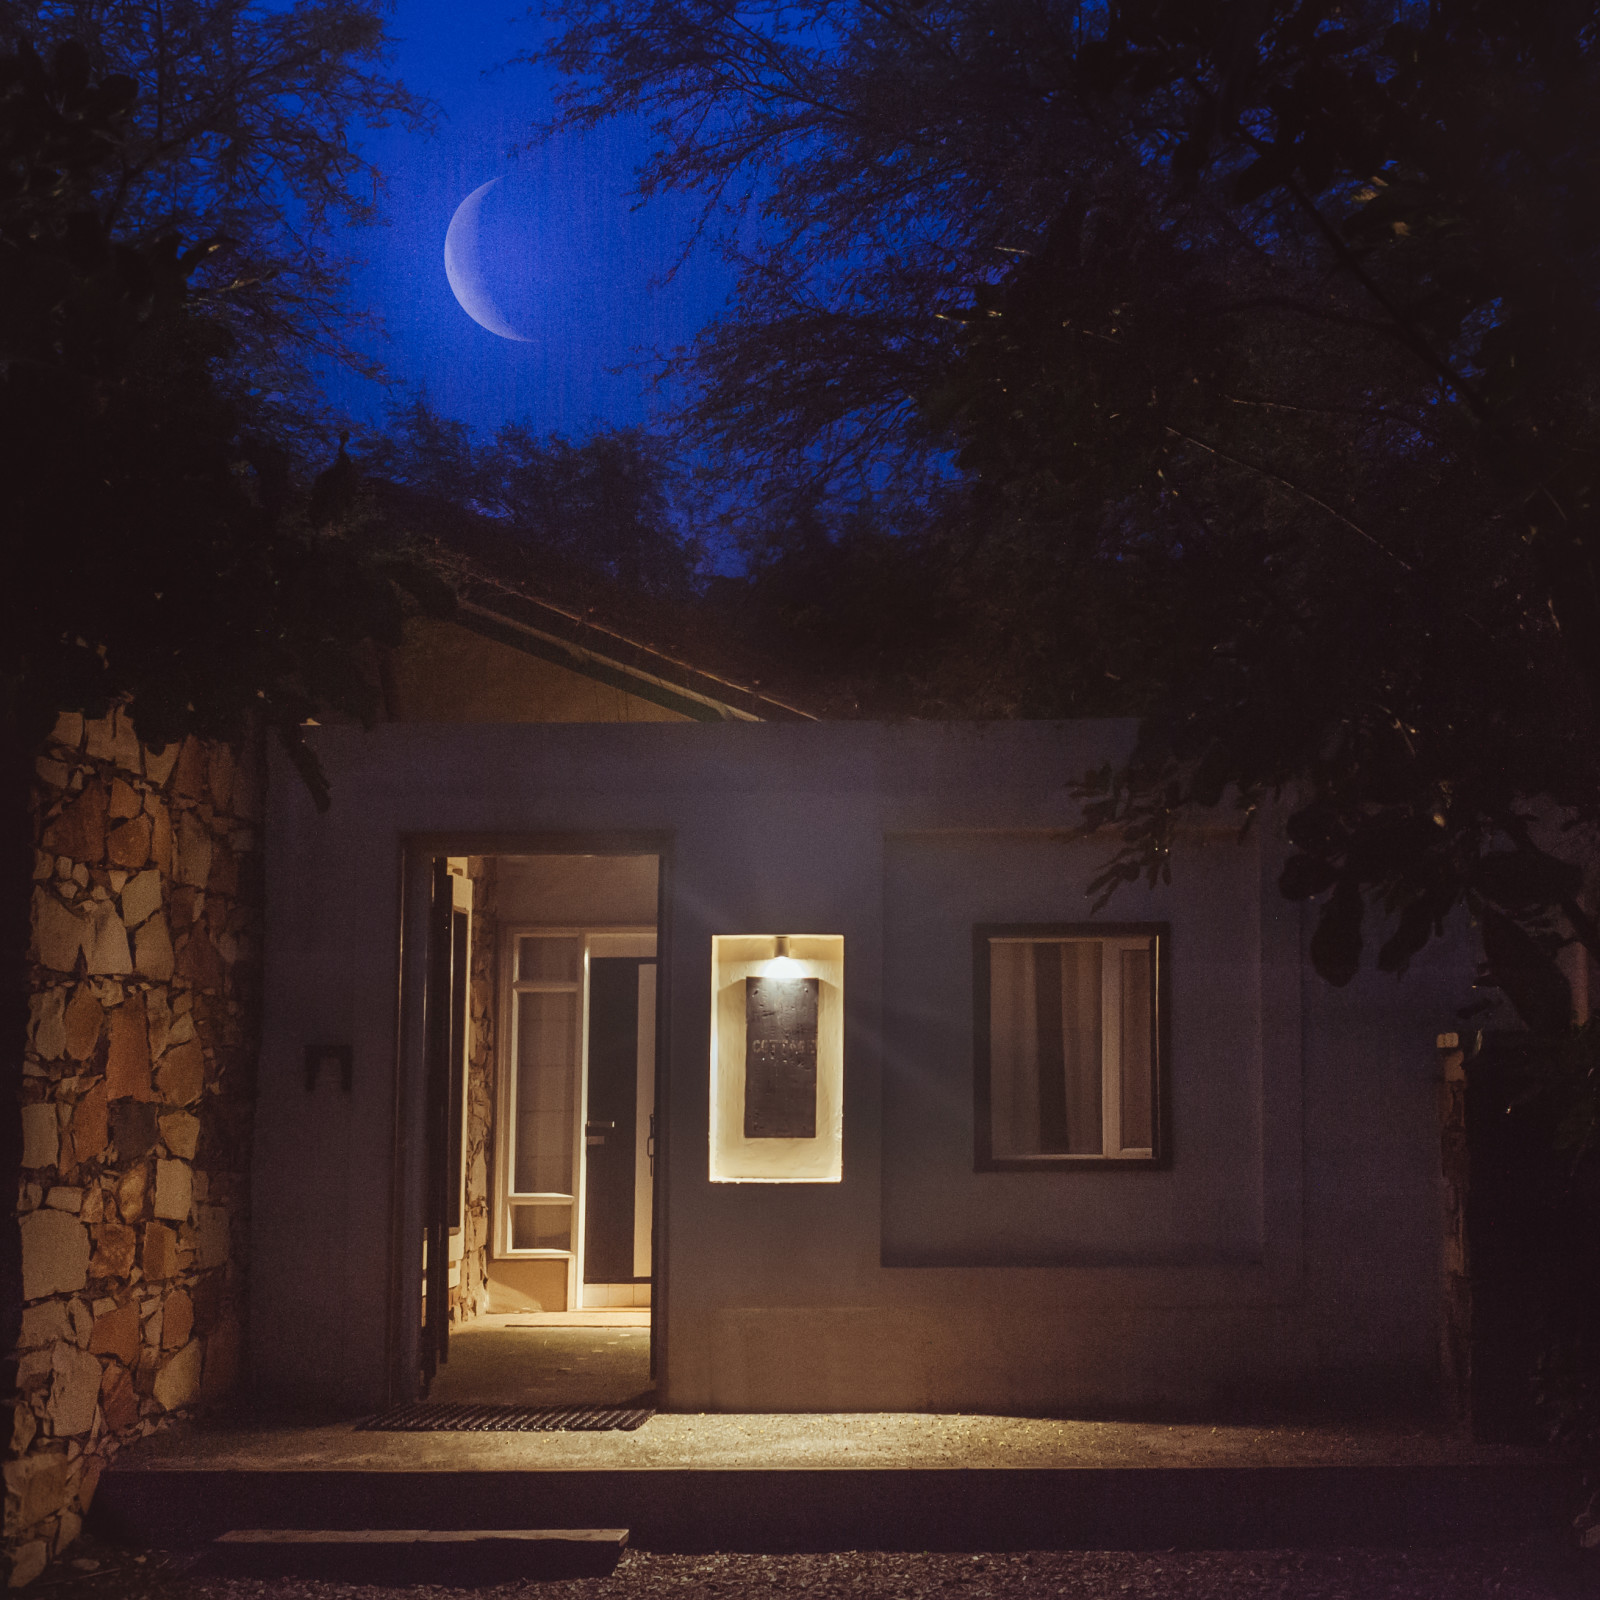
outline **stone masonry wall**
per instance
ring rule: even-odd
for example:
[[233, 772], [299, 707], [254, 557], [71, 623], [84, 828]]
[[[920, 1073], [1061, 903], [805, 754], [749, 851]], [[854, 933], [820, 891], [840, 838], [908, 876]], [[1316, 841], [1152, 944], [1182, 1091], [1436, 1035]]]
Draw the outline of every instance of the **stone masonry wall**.
[[77, 1534], [102, 1469], [119, 1447], [231, 1391], [240, 1359], [249, 1136], [260, 946], [259, 835], [262, 778], [227, 747], [191, 739], [158, 753], [141, 747], [125, 714], [98, 721], [63, 716], [37, 766], [32, 1012], [22, 1088], [23, 1164], [19, 1197], [24, 1307], [5, 1481], [5, 1539], [13, 1586], [26, 1583]]
[[470, 857], [467, 872], [473, 884], [472, 944], [465, 1167], [466, 1177], [463, 1254], [459, 1290], [453, 1305], [453, 1321], [462, 1322], [486, 1313], [488, 1307], [487, 1266], [491, 1220], [490, 1174], [493, 1160], [493, 1114], [495, 1087], [496, 968], [499, 928], [496, 912], [496, 875], [493, 857]]

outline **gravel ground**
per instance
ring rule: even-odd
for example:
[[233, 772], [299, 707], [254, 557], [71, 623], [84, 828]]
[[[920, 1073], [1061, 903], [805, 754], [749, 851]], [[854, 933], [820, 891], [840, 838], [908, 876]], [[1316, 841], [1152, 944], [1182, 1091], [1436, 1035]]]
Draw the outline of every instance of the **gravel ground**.
[[152, 1554], [142, 1558], [89, 1539], [74, 1546], [71, 1558], [53, 1566], [26, 1592], [53, 1600], [387, 1600], [460, 1600], [466, 1592], [480, 1600], [774, 1600], [792, 1596], [820, 1600], [1016, 1600], [1046, 1596], [1088, 1600], [1399, 1600], [1591, 1600], [1600, 1592], [1600, 1563], [1551, 1549], [1463, 1548], [1404, 1552], [1384, 1550], [1177, 1552], [1015, 1552], [981, 1555], [838, 1552], [825, 1554], [680, 1556], [629, 1551], [610, 1578], [508, 1585], [469, 1591], [429, 1586], [394, 1589], [303, 1580], [210, 1579], [190, 1572], [194, 1556]]

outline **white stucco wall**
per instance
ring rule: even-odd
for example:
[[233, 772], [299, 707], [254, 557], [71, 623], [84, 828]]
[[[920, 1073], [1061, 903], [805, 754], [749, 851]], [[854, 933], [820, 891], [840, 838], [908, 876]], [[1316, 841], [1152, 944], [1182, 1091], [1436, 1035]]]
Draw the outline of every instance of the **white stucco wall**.
[[[401, 947], [401, 902], [426, 899], [420, 870], [401, 883], [406, 836], [430, 833], [454, 852], [519, 848], [535, 836], [657, 834], [669, 848], [663, 952], [668, 1024], [661, 1174], [666, 1200], [666, 1280], [658, 1288], [664, 1405], [675, 1409], [1122, 1408], [1337, 1389], [1352, 1380], [1431, 1383], [1437, 1342], [1439, 1206], [1430, 1045], [1458, 1002], [1466, 964], [1441, 951], [1403, 984], [1368, 976], [1339, 994], [1320, 985], [1300, 957], [1309, 922], [1277, 896], [1271, 840], [1236, 845], [1229, 828], [1185, 842], [1170, 889], [1122, 891], [1103, 920], [1170, 923], [1173, 1163], [1161, 1172], [975, 1173], [972, 1130], [972, 925], [1086, 920], [1083, 885], [1110, 847], [1064, 837], [1076, 818], [1068, 781], [1115, 750], [1130, 730], [1111, 724], [836, 724], [322, 728], [315, 742], [333, 780], [334, 809], [319, 818], [286, 768], [274, 773], [268, 842], [268, 972], [255, 1163], [252, 1356], [264, 1386], [357, 1407], [382, 1401], [389, 1372], [405, 1370], [406, 1321], [391, 1329], [391, 1239], [416, 1237], [415, 1036], [396, 1001], [399, 975], [420, 941]], [[712, 1184], [707, 1145], [711, 936], [782, 929], [841, 933], [846, 945], [843, 1181], [816, 1185]], [[354, 1042], [355, 1091], [300, 1082], [305, 1043]]]

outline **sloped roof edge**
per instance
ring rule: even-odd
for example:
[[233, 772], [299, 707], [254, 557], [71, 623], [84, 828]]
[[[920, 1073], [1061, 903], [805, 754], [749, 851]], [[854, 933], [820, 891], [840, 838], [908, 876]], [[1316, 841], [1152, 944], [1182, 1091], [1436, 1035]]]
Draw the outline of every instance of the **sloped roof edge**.
[[703, 721], [818, 721], [810, 712], [645, 645], [577, 612], [475, 576], [459, 584], [457, 621], [469, 629]]

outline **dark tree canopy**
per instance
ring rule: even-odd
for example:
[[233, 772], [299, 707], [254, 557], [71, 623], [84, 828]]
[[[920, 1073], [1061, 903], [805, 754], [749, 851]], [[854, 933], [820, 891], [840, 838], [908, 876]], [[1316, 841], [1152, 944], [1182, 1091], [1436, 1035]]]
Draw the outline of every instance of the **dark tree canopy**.
[[158, 744], [190, 732], [231, 739], [265, 724], [301, 757], [300, 724], [322, 708], [367, 715], [374, 697], [354, 650], [363, 639], [397, 640], [406, 586], [440, 606], [445, 600], [412, 563], [368, 554], [333, 530], [311, 526], [276, 445], [241, 433], [241, 418], [216, 379], [239, 354], [225, 322], [197, 311], [188, 280], [213, 249], [170, 233], [125, 239], [108, 223], [98, 202], [106, 172], [118, 170], [138, 85], [122, 74], [95, 79], [83, 48], [68, 43], [47, 67], [28, 47], [0, 63], [0, 144], [7, 187], [0, 195], [0, 429], [8, 443], [8, 468], [0, 484], [0, 519], [13, 534], [0, 601], [0, 676], [5, 684], [7, 749], [27, 755], [63, 709], [97, 713], [128, 697], [140, 736]]
[[391, 406], [385, 430], [361, 441], [362, 464], [367, 473], [483, 518], [499, 536], [493, 541], [515, 570], [508, 576], [533, 577], [551, 563], [599, 575], [626, 590], [658, 598], [687, 597], [694, 589], [701, 548], [693, 533], [687, 483], [663, 441], [638, 428], [599, 428], [583, 439], [536, 434], [528, 423], [506, 423], [484, 442], [465, 424], [439, 415], [423, 394]]
[[1187, 810], [1231, 797], [1246, 817], [1280, 794], [1294, 810], [1285, 893], [1322, 899], [1313, 957], [1334, 982], [1352, 976], [1371, 926], [1383, 924], [1378, 964], [1398, 972], [1463, 902], [1477, 919], [1491, 976], [1536, 1030], [1563, 1032], [1571, 1004], [1554, 952], [1574, 937], [1600, 955], [1600, 936], [1579, 892], [1600, 805], [1600, 584], [1595, 576], [1600, 205], [1600, 6], [1582, 1], [1116, 0], [843, 0], [806, 6], [568, 0], [549, 58], [570, 72], [569, 122], [643, 111], [659, 136], [642, 184], [697, 189], [746, 264], [737, 301], [698, 349], [688, 425], [749, 472], [894, 482], [893, 464], [955, 458], [938, 503], [945, 584], [962, 617], [951, 668], [986, 714], [1139, 712], [1144, 735], [1130, 767], [1089, 780], [1087, 817], [1122, 840], [1102, 886], [1166, 870], [1173, 829]]
[[390, 75], [386, 0], [0, 0], [0, 50], [30, 40], [46, 55], [64, 39], [83, 45], [90, 74], [132, 78], [140, 91], [121, 121], [114, 158], [96, 170], [92, 204], [103, 226], [125, 240], [214, 238], [219, 245], [190, 279], [203, 311], [226, 322], [239, 357], [216, 375], [228, 392], [302, 454], [315, 455], [326, 435], [310, 366], [324, 356], [364, 365], [348, 336], [374, 316], [348, 299], [350, 227], [378, 221], [384, 177], [360, 152], [360, 131], [397, 122], [419, 129], [429, 126], [433, 109]]

